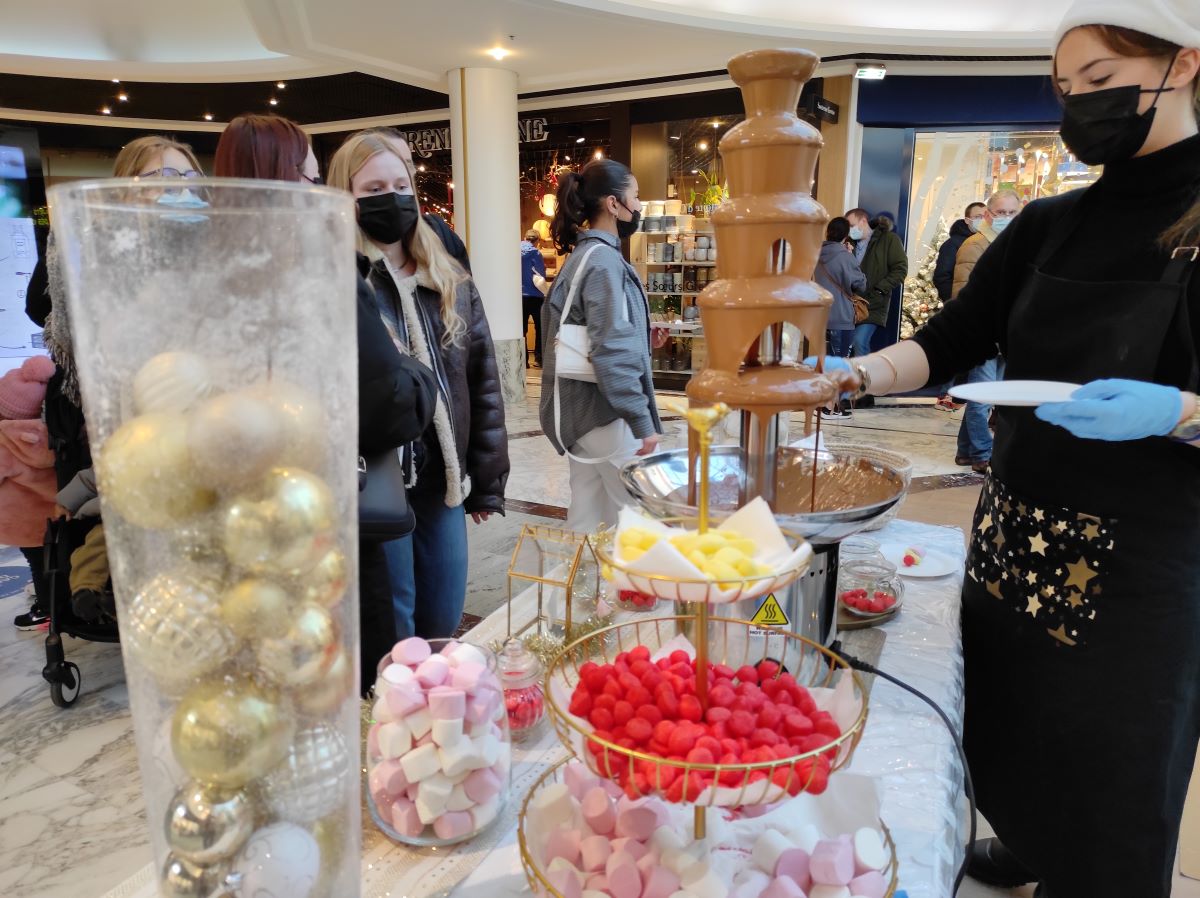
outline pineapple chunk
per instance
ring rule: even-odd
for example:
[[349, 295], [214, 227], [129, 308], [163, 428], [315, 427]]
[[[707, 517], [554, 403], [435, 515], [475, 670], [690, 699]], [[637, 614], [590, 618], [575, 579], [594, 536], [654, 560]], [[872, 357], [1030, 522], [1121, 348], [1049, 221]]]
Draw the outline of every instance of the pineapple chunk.
[[738, 562], [745, 559], [746, 555], [735, 547], [727, 545], [718, 550], [713, 557], [714, 561], [736, 566]]
[[698, 548], [707, 555], [713, 555], [718, 551], [725, 546], [725, 540], [715, 532], [708, 532], [698, 538]]
[[758, 546], [754, 540], [739, 537], [730, 541], [730, 546], [737, 549], [746, 556], [752, 558], [757, 554]]

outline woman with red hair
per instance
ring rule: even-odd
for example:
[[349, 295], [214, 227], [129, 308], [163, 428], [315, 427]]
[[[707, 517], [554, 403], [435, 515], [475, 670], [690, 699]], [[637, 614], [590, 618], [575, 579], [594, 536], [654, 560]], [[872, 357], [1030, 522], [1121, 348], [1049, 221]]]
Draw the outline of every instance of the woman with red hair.
[[233, 119], [223, 132], [217, 147], [214, 164], [214, 176], [224, 177], [294, 181], [302, 180], [312, 184], [322, 184], [316, 159], [307, 136], [297, 123], [280, 116], [248, 114]]

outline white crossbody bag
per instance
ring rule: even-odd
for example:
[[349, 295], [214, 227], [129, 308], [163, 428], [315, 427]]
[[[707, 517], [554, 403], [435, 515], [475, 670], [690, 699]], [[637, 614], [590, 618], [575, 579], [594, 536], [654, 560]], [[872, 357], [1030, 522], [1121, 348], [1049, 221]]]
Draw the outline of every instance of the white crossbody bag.
[[[559, 378], [596, 383], [595, 369], [591, 361], [591, 342], [586, 325], [569, 325], [565, 323], [583, 279], [582, 274], [590, 257], [600, 246], [596, 245], [586, 251], [572, 276], [572, 280], [560, 319], [560, 325], [555, 340], [554, 417], [555, 436], [561, 445], [561, 397], [559, 385]], [[569, 458], [584, 464], [597, 464], [606, 462], [620, 450], [617, 446], [608, 456], [593, 458], [582, 457], [572, 454], [567, 446], [563, 445], [564, 451]], [[628, 307], [623, 293], [621, 299], [622, 320], [628, 321]]]

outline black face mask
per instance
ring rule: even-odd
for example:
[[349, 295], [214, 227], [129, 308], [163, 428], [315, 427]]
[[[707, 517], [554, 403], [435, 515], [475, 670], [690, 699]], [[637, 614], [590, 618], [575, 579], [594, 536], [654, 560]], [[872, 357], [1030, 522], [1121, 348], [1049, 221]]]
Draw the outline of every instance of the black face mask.
[[390, 245], [402, 241], [408, 242], [421, 214], [415, 195], [390, 193], [361, 197], [356, 200], [359, 228], [373, 240], [382, 245]]
[[616, 201], [632, 215], [631, 219], [627, 221], [618, 218], [616, 224], [618, 237], [623, 240], [628, 239], [638, 230], [641, 215], [640, 211], [635, 211], [631, 210], [620, 200]]
[[[1060, 132], [1065, 145], [1082, 162], [1088, 165], [1100, 165], [1127, 160], [1135, 155], [1145, 143], [1154, 122], [1158, 97], [1175, 89], [1165, 87], [1173, 61], [1158, 89], [1145, 90], [1136, 85], [1124, 86], [1080, 94], [1071, 94], [1064, 97], [1064, 112]], [[1156, 93], [1154, 104], [1143, 114], [1137, 112], [1142, 93]]]

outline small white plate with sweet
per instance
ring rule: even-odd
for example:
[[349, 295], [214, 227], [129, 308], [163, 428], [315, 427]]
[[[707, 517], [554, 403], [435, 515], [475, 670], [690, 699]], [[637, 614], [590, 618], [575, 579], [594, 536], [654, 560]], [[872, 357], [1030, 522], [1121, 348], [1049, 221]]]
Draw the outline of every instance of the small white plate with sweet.
[[895, 567], [902, 576], [913, 578], [939, 578], [954, 573], [960, 566], [956, 560], [944, 554], [918, 546], [899, 543], [884, 543], [880, 548], [881, 553], [886, 560]]

